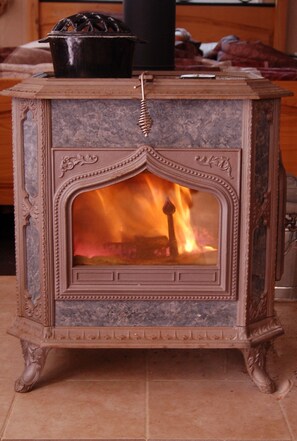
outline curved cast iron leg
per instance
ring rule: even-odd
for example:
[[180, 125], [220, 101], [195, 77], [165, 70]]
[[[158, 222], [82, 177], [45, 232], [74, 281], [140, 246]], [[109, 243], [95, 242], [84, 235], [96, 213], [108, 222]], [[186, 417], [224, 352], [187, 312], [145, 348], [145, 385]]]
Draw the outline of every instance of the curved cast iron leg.
[[275, 385], [269, 376], [266, 371], [266, 357], [269, 344], [263, 343], [256, 346], [245, 349], [241, 349], [245, 360], [247, 370], [252, 380], [262, 393], [271, 393], [275, 392]]
[[31, 390], [40, 377], [42, 371], [45, 363], [49, 348], [43, 348], [21, 339], [21, 344], [24, 358], [25, 362], [25, 368], [21, 376], [16, 380], [15, 387], [16, 392], [27, 392]]

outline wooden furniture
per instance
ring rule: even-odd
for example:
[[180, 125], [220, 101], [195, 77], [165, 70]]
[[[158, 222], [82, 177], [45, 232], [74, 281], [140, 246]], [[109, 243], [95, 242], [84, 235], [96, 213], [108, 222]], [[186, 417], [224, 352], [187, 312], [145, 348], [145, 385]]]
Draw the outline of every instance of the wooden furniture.
[[[6, 96], [0, 96], [0, 129], [1, 133], [0, 140], [0, 205], [13, 205], [13, 185], [12, 162], [12, 137], [11, 104], [11, 98]], [[15, 79], [0, 79], [0, 91], [9, 88], [19, 82]]]
[[297, 176], [297, 81], [275, 81], [274, 83], [279, 86], [289, 90], [294, 94], [288, 97], [283, 97], [281, 108], [280, 131], [280, 145], [282, 154], [283, 162], [286, 172]]
[[[248, 39], [259, 40], [280, 50], [285, 50], [286, 36], [287, 0], [278, 0], [275, 5], [227, 5], [187, 4], [177, 4], [176, 9], [176, 26], [185, 28], [191, 33], [193, 38], [203, 42], [214, 42], [226, 35], [236, 35], [242, 39]], [[44, 37], [61, 18], [71, 15], [83, 10], [94, 10], [119, 14], [122, 14], [122, 2], [116, 2], [108, 3], [103, 1], [99, 2], [77, 2], [73, 3], [69, 2], [51, 2], [41, 1], [39, 3], [38, 20], [36, 20], [36, 27], [35, 34]]]
[[[140, 125], [141, 101], [140, 78], [118, 79], [28, 79], [5, 93], [13, 97], [14, 129], [16, 244], [18, 290], [18, 311], [10, 333], [20, 338], [25, 358], [25, 371], [16, 384], [16, 391], [23, 392], [30, 390], [38, 379], [50, 347], [112, 348], [236, 348], [242, 351], [249, 375], [262, 392], [272, 393], [275, 385], [266, 372], [265, 363], [268, 342], [283, 332], [273, 307], [275, 273], [279, 271], [278, 249], [282, 227], [279, 155], [279, 130], [280, 98], [288, 93], [263, 79], [253, 80], [218, 73], [216, 79], [184, 80], [172, 74], [148, 76], [146, 86], [147, 109]], [[142, 180], [140, 195], [144, 204], [139, 206], [135, 182], [141, 176]], [[143, 185], [149, 177], [154, 197], [148, 197]], [[166, 189], [161, 205], [152, 205], [162, 188]], [[184, 222], [175, 222], [186, 207], [191, 211]], [[154, 234], [147, 223], [156, 212], [161, 213], [158, 221], [153, 217]], [[197, 215], [205, 214], [208, 220], [201, 230]], [[180, 239], [178, 225], [182, 228], [186, 227], [185, 242]], [[157, 227], [166, 220], [165, 213], [168, 218], [168, 226], [159, 233]], [[171, 195], [172, 186], [180, 188], [178, 199]], [[186, 245], [191, 232], [195, 235], [194, 246]], [[202, 203], [196, 198], [204, 196], [212, 203]], [[210, 220], [216, 219], [215, 228], [208, 230]], [[177, 208], [181, 197], [183, 210]], [[210, 247], [209, 236], [215, 245]], [[150, 134], [142, 130], [144, 124]], [[200, 241], [200, 230], [205, 238]]]
[[[253, 40], [259, 40], [280, 50], [285, 51], [286, 39], [286, 27], [288, 7], [288, 0], [276, 0], [274, 5], [223, 5], [191, 4], [185, 5], [177, 4], [176, 11], [176, 26], [185, 28], [191, 33], [193, 38], [203, 42], [210, 42], [219, 41], [223, 36], [234, 34], [242, 39]], [[74, 14], [81, 10], [95, 10], [122, 14], [122, 2], [103, 3], [86, 2], [82, 3], [49, 2], [44, 1], [39, 3], [38, 17], [36, 19], [35, 38], [32, 34], [32, 39], [41, 37], [46, 35], [58, 20], [69, 15]], [[282, 103], [280, 132], [280, 143], [282, 151], [284, 165], [287, 172], [297, 175], [297, 135], [296, 131], [297, 111], [295, 97], [286, 97]], [[276, 82], [279, 86], [290, 90], [295, 94], [297, 90], [297, 82], [291, 81], [289, 82]]]
[[[254, 40], [258, 39], [281, 50], [285, 50], [285, 37], [287, 6], [287, 0], [278, 0], [275, 6], [263, 7], [248, 5], [250, 6], [186, 5], [177, 5], [177, 26], [187, 28], [192, 34], [193, 38], [206, 42], [217, 41], [223, 36], [229, 34], [236, 34], [241, 37]], [[80, 2], [46, 2], [35, 0], [27, 0], [27, 11], [26, 18], [30, 32], [30, 40], [36, 40], [46, 35], [58, 20], [69, 15], [76, 13], [80, 10], [97, 10], [114, 13], [121, 13], [123, 4], [115, 2], [110, 3]], [[0, 192], [0, 205], [13, 204], [12, 189], [11, 156], [11, 139], [10, 100], [0, 96], [1, 109], [0, 122], [1, 133]], [[297, 175], [297, 144], [296, 121], [297, 113], [295, 97], [286, 97], [283, 102], [280, 129], [281, 133], [280, 140], [284, 165], [288, 172]], [[297, 93], [297, 81], [275, 83], [285, 88], [290, 89], [293, 93]], [[0, 78], [0, 90], [7, 88], [12, 82], [17, 80]]]

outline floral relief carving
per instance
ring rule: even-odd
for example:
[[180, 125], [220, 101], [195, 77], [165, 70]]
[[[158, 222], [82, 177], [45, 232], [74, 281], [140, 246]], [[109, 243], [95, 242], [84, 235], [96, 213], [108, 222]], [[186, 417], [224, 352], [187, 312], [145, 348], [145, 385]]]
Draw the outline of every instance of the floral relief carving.
[[[169, 345], [181, 341], [187, 341], [189, 344], [206, 341], [210, 344], [218, 341], [229, 342], [234, 342], [238, 341], [243, 342], [260, 339], [268, 334], [272, 335], [281, 334], [282, 330], [280, 323], [274, 318], [250, 330], [247, 336], [247, 330], [243, 327], [206, 329], [189, 327], [185, 328], [164, 328], [157, 327], [153, 329], [128, 327], [129, 328], [116, 327], [96, 328], [92, 327], [88, 328], [84, 327], [58, 327], [60, 328], [50, 327], [45, 329], [39, 324], [19, 317], [14, 323], [11, 329], [11, 333], [20, 333], [23, 335], [30, 335], [51, 345], [58, 344], [62, 341], [74, 341], [79, 340], [83, 342], [95, 342], [104, 345], [106, 341], [115, 343], [126, 340], [132, 343], [148, 344], [153, 340], [157, 343], [163, 344], [167, 341]], [[253, 350], [249, 351], [249, 348], [244, 349], [249, 355], [249, 364], [252, 369], [253, 365], [253, 357], [260, 358], [261, 347], [255, 346], [258, 350], [254, 353]], [[264, 359], [260, 362], [264, 363]]]
[[92, 164], [97, 162], [98, 160], [98, 156], [96, 155], [92, 155], [88, 154], [86, 155], [78, 154], [75, 156], [64, 156], [60, 164], [60, 168], [61, 172], [59, 176], [61, 178], [64, 176], [67, 171], [74, 169], [77, 165]]
[[265, 316], [267, 309], [267, 293], [266, 291], [261, 295], [260, 299], [255, 299], [250, 302], [248, 310], [249, 314], [248, 315], [250, 321], [255, 321], [255, 320]]
[[26, 224], [28, 223], [30, 218], [33, 218], [35, 222], [38, 222], [39, 214], [39, 210], [38, 205], [35, 203], [35, 199], [32, 204], [32, 202], [31, 202], [28, 194], [24, 197], [22, 205], [22, 212], [23, 218]]
[[25, 340], [21, 340], [22, 349], [25, 362], [25, 368], [22, 374], [18, 379], [15, 384], [15, 388], [16, 392], [22, 392], [22, 393], [30, 391], [38, 380], [39, 379], [45, 363], [49, 348], [43, 348], [37, 345], [35, 345]]
[[64, 340], [69, 341], [96, 342], [103, 345], [107, 341], [110, 343], [119, 344], [123, 341], [129, 341], [133, 346], [133, 343], [148, 345], [153, 341], [157, 344], [164, 344], [164, 342], [172, 343], [184, 341], [190, 343], [205, 341], [216, 344], [220, 340], [226, 342], [241, 340], [245, 340], [247, 335], [243, 335], [241, 329], [224, 329], [208, 330], [186, 329], [179, 329], [173, 330], [156, 328], [149, 330], [133, 329], [113, 328], [99, 329], [57, 328], [52, 328], [52, 332], [48, 334], [47, 341], [51, 343], [59, 342]]
[[[54, 209], [54, 245], [56, 258], [55, 259], [55, 273], [56, 299], [78, 300], [77, 295], [66, 293], [61, 289], [59, 250], [61, 233], [60, 232], [59, 216], [60, 210], [59, 205], [70, 186], [74, 187], [82, 178], [87, 179], [99, 178], [98, 182], [108, 178], [114, 174], [116, 170], [139, 166], [140, 162], [151, 163], [155, 160], [161, 171], [169, 167], [173, 172], [182, 173], [185, 176], [196, 177], [203, 180], [220, 187], [229, 196], [232, 203], [234, 212], [233, 221], [233, 229], [232, 256], [232, 277], [230, 290], [228, 294], [228, 298], [235, 299], [237, 282], [236, 271], [237, 265], [239, 204], [238, 197], [235, 190], [228, 181], [221, 177], [197, 170], [192, 169], [185, 165], [173, 161], [162, 155], [153, 148], [145, 145], [139, 148], [131, 154], [117, 162], [95, 170], [88, 171], [82, 175], [79, 174], [72, 176], [60, 186], [55, 196]], [[105, 294], [97, 294], [91, 297], [84, 295], [82, 299], [106, 299]], [[212, 299], [224, 299], [225, 294], [214, 296], [203, 295], [199, 298]], [[114, 299], [129, 299], [130, 295], [121, 294], [118, 298], [116, 294], [111, 296]], [[197, 294], [193, 297], [183, 294], [182, 299], [188, 299], [197, 298]], [[148, 296], [141, 296], [141, 299], [145, 298], [151, 300], [155, 298], [153, 294]], [[158, 295], [157, 299], [169, 299], [173, 296], [162, 296]], [[69, 158], [75, 158], [77, 156], [63, 158], [62, 164], [65, 158], [67, 163]], [[137, 295], [133, 294], [133, 298], [137, 300]], [[82, 155], [77, 155], [79, 160]], [[178, 298], [175, 294], [174, 299]], [[111, 298], [110, 293], [108, 298]], [[225, 163], [224, 167], [227, 167]]]
[[41, 296], [37, 298], [34, 303], [33, 303], [31, 295], [25, 293], [24, 297], [25, 299], [25, 303], [24, 308], [26, 316], [27, 317], [39, 320], [42, 318], [42, 301]]
[[225, 156], [215, 156], [213, 155], [209, 156], [203, 155], [205, 156], [199, 156], [199, 155], [195, 157], [195, 160], [200, 164], [205, 166], [209, 166], [211, 168], [214, 166], [219, 168], [224, 172], [226, 172], [231, 179], [234, 179], [232, 175], [232, 167], [230, 163], [230, 158], [229, 158]]
[[249, 338], [254, 341], [258, 339], [258, 338], [261, 339], [263, 335], [268, 334], [273, 334], [280, 331], [282, 334], [282, 329], [280, 324], [277, 318], [275, 317], [265, 321], [262, 325], [258, 325], [253, 329], [250, 330], [249, 334]]
[[97, 328], [92, 327], [88, 328], [66, 327], [53, 327], [43, 328], [41, 324], [19, 317], [14, 322], [9, 331], [14, 334], [19, 333], [25, 336], [31, 336], [51, 346], [66, 341], [70, 342], [78, 340], [84, 343], [93, 342], [98, 343], [104, 347], [105, 342], [119, 343], [124, 340], [128, 341], [132, 344], [149, 344], [153, 341], [162, 345], [166, 342], [174, 344], [175, 342], [186, 341], [190, 344], [205, 341], [216, 344], [218, 340], [222, 340], [226, 342], [243, 341], [247, 341], [247, 336], [245, 331], [242, 327], [234, 328], [198, 329], [193, 327], [181, 328], [168, 328], [158, 327], [153, 329], [129, 327], [128, 328], [116, 327]]
[[251, 219], [251, 223], [252, 229], [256, 228], [259, 223], [263, 223], [265, 225], [269, 225], [270, 221], [271, 203], [271, 194], [269, 193], [265, 193], [263, 197], [263, 202], [261, 203], [255, 203], [252, 213]]
[[266, 393], [273, 393], [275, 390], [275, 385], [268, 375], [266, 371], [266, 358], [268, 346], [266, 342], [253, 347], [242, 350], [244, 357], [246, 365], [247, 370], [250, 376], [253, 381], [258, 387], [261, 392]]
[[[47, 185], [48, 183], [47, 175], [45, 170], [47, 162], [49, 137], [48, 138], [49, 126], [47, 116], [49, 112], [49, 105], [46, 101], [24, 100], [19, 104], [18, 111], [18, 121], [24, 121], [19, 126], [19, 142], [22, 142], [24, 158], [27, 160], [27, 166], [28, 174], [31, 178], [32, 158], [36, 158], [40, 166], [35, 169], [35, 182], [28, 181], [26, 176], [24, 176], [24, 181], [27, 186], [19, 190], [19, 200], [20, 216], [22, 217], [23, 225], [26, 226], [25, 233], [20, 239], [24, 246], [28, 247], [27, 240], [31, 245], [31, 252], [34, 248], [34, 253], [30, 252], [28, 256], [17, 256], [18, 265], [22, 265], [25, 269], [24, 276], [20, 281], [24, 293], [23, 300], [20, 305], [20, 314], [25, 317], [40, 323], [47, 324], [49, 320], [48, 314], [47, 295], [47, 281], [48, 249], [47, 237], [48, 229], [45, 221], [46, 217], [46, 207], [48, 195]], [[35, 136], [31, 138], [31, 126], [34, 122], [34, 132]], [[41, 268], [36, 268], [36, 261], [41, 262]], [[15, 152], [16, 158], [18, 160], [20, 152]], [[39, 238], [37, 245], [36, 239], [37, 235]], [[26, 123], [31, 121], [31, 125]]]

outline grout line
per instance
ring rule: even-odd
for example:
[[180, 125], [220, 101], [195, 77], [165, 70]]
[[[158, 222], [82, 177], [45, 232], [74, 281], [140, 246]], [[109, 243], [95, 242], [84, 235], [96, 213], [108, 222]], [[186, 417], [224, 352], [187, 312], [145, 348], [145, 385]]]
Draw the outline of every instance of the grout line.
[[178, 377], [169, 379], [163, 378], [155, 378], [149, 381], [154, 382], [175, 382], [179, 381], [186, 382], [210, 382], [215, 383], [213, 382], [220, 383], [233, 383], [235, 384], [240, 383], [244, 383], [253, 384], [252, 380], [248, 377], [246, 378], [248, 379], [236, 379], [228, 378], [224, 379], [206, 378], [189, 378], [191, 379], [184, 377]]
[[[185, 438], [187, 439], [181, 438], [169, 438], [171, 439], [163, 438], [158, 438], [154, 439], [150, 439], [146, 441], [292, 441], [288, 439], [275, 439], [271, 440], [267, 439], [252, 439], [250, 438], [245, 440], [242, 438], [235, 438], [237, 439], [231, 438], [214, 438], [216, 439], [210, 438], [212, 439], [204, 438]], [[12, 440], [10, 441], [14, 441], [16, 440]]]
[[287, 415], [287, 413], [282, 402], [280, 401], [279, 400], [279, 405], [283, 416], [287, 426], [289, 432], [292, 440], [294, 440], [296, 439], [294, 435], [293, 429], [291, 427], [291, 423], [290, 425], [289, 419]]
[[[35, 439], [29, 438], [25, 438], [27, 439], [21, 438], [14, 438], [2, 440], [3, 441], [147, 441], [143, 438], [99, 438], [95, 437], [97, 438], [33, 438]], [[272, 440], [275, 441], [287, 441], [285, 440]], [[210, 441], [208, 440], [200, 440], [203, 441]], [[185, 441], [187, 440], [179, 440], [181, 441]], [[258, 440], [261, 441], [263, 440]]]
[[8, 411], [5, 418], [2, 426], [0, 429], [0, 439], [2, 440], [5, 433], [6, 429], [8, 425], [8, 422], [10, 418], [14, 404], [16, 397], [16, 392], [14, 392], [13, 395], [11, 402], [9, 406]]
[[149, 409], [149, 352], [147, 349], [146, 354], [146, 381], [145, 404], [146, 409], [145, 420], [145, 437], [147, 441], [149, 438], [149, 424], [150, 420]]
[[[149, 380], [147, 373], [146, 376], [143, 378], [138, 379], [132, 378], [131, 379], [126, 377], [120, 378], [67, 378], [58, 381], [65, 382], [99, 382], [97, 383], [104, 382], [145, 382], [148, 388], [149, 382], [163, 382], [167, 383], [176, 382], [182, 382], [191, 383], [195, 382], [200, 383], [205, 383], [209, 382], [214, 383], [242, 384], [243, 383], [253, 384], [249, 377], [246, 379], [234, 379], [230, 378], [226, 379], [202, 378], [197, 378], [189, 379], [185, 377], [180, 377], [168, 379], [162, 378], [157, 378]], [[49, 384], [53, 379], [49, 380], [43, 380]], [[42, 383], [43, 377], [39, 381], [40, 385]]]

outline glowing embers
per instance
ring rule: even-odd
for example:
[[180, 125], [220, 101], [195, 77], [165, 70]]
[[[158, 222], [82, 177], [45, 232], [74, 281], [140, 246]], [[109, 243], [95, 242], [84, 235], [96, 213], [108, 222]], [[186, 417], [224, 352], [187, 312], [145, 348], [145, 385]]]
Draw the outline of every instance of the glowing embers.
[[186, 264], [213, 265], [217, 263], [219, 236], [220, 204], [217, 198], [210, 193], [191, 189], [158, 177], [148, 172], [144, 172], [122, 182], [79, 194], [74, 201], [72, 211], [74, 264], [95, 265], [115, 265], [119, 264], [142, 265]]

